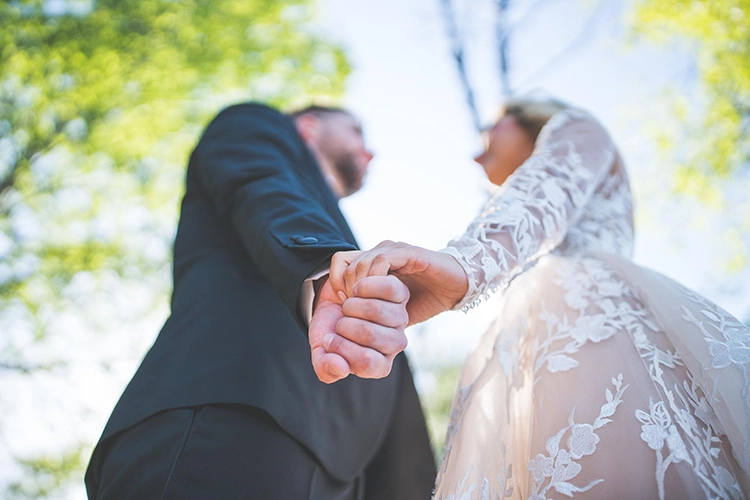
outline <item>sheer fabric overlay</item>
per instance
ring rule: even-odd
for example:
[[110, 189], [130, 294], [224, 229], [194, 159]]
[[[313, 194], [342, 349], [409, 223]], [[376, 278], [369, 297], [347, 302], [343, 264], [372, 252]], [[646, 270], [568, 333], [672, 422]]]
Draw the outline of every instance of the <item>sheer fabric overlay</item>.
[[633, 234], [631, 197], [622, 161], [606, 131], [589, 115], [576, 109], [555, 114], [540, 134], [534, 153], [505, 183], [466, 232], [443, 250], [457, 258], [470, 276], [469, 291], [456, 309], [475, 307], [491, 290], [505, 290], [498, 317], [464, 367], [452, 408], [444, 458], [438, 473], [435, 498], [442, 500], [580, 498], [680, 498], [748, 498], [750, 458], [750, 329], [708, 300], [657, 273], [631, 263]]

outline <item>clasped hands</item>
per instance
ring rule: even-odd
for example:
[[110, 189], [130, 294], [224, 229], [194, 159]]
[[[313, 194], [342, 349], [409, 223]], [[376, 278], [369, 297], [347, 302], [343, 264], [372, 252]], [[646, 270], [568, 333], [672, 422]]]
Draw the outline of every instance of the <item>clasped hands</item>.
[[325, 383], [333, 383], [352, 374], [362, 378], [383, 378], [390, 373], [395, 356], [407, 347], [406, 327], [426, 320], [455, 306], [465, 295], [468, 287], [468, 279], [462, 266], [451, 255], [406, 244], [386, 241], [369, 251], [339, 252], [332, 257], [328, 278], [318, 287], [314, 311], [309, 327], [309, 338], [313, 367], [318, 378]]

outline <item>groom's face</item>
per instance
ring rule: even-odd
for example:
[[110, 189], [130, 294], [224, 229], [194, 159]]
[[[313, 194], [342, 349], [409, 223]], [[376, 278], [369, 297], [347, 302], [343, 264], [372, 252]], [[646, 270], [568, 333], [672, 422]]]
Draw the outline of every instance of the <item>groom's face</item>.
[[344, 112], [322, 114], [317, 117], [320, 127], [315, 142], [315, 147], [335, 171], [344, 192], [345, 197], [361, 189], [368, 165], [373, 156], [365, 146], [361, 126], [353, 116]]

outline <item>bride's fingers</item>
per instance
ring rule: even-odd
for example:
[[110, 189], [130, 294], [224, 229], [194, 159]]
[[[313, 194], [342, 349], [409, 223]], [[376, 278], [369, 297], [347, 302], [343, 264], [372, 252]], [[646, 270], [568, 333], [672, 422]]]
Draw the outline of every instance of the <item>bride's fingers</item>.
[[[369, 268], [363, 267], [361, 271], [358, 268], [357, 279], [357, 283], [368, 277], [386, 277], [391, 269], [390, 263], [387, 258], [384, 258], [383, 254], [374, 254], [369, 262]], [[356, 295], [357, 291], [356, 292], [357, 286], [355, 282], [352, 292]]]
[[329, 270], [329, 279], [333, 288], [337, 293], [341, 292], [347, 294], [347, 285], [343, 275], [352, 262], [356, 260], [363, 252], [359, 251], [348, 251], [346, 252], [338, 252], [334, 254], [331, 260]]
[[360, 281], [371, 276], [387, 276], [390, 269], [390, 264], [387, 258], [382, 258], [383, 253], [389, 250], [386, 248], [377, 248], [364, 252], [349, 264], [348, 268], [344, 273], [344, 278], [347, 289], [347, 296], [353, 297], [355, 285]]
[[372, 274], [383, 275], [387, 275], [388, 271], [387, 266], [382, 265], [370, 272], [371, 263], [374, 257], [385, 251], [395, 244], [389, 240], [384, 240], [370, 250], [366, 251], [344, 252], [337, 253], [334, 257], [336, 259], [335, 266], [336, 275], [333, 284], [336, 291], [343, 290], [347, 296], [351, 296], [353, 292], [353, 288], [357, 281]]
[[371, 253], [378, 250], [371, 250], [363, 252], [355, 259], [350, 262], [343, 274], [343, 278], [345, 283], [347, 296], [352, 296], [354, 286], [358, 280], [360, 272], [358, 270], [366, 267]]
[[405, 270], [409, 273], [415, 271], [411, 263], [415, 261], [418, 255], [416, 248], [396, 243], [389, 246], [365, 252], [355, 260], [351, 262], [344, 274], [349, 297], [356, 294], [354, 288], [356, 283], [370, 276], [386, 276], [392, 273], [397, 275]]
[[385, 276], [371, 276], [363, 278], [356, 283], [353, 290], [354, 297], [384, 300], [398, 304], [409, 300], [410, 291], [407, 286], [398, 278], [391, 275]]

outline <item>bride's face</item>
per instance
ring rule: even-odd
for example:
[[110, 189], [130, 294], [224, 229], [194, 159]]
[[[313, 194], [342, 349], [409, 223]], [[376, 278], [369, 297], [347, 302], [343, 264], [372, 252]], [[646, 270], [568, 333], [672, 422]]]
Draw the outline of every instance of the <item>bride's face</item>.
[[485, 145], [485, 151], [473, 159], [483, 167], [488, 178], [493, 184], [500, 185], [527, 159], [531, 156], [534, 148], [534, 142], [523, 128], [517, 122], [513, 115], [505, 115], [491, 128], [484, 132]]

